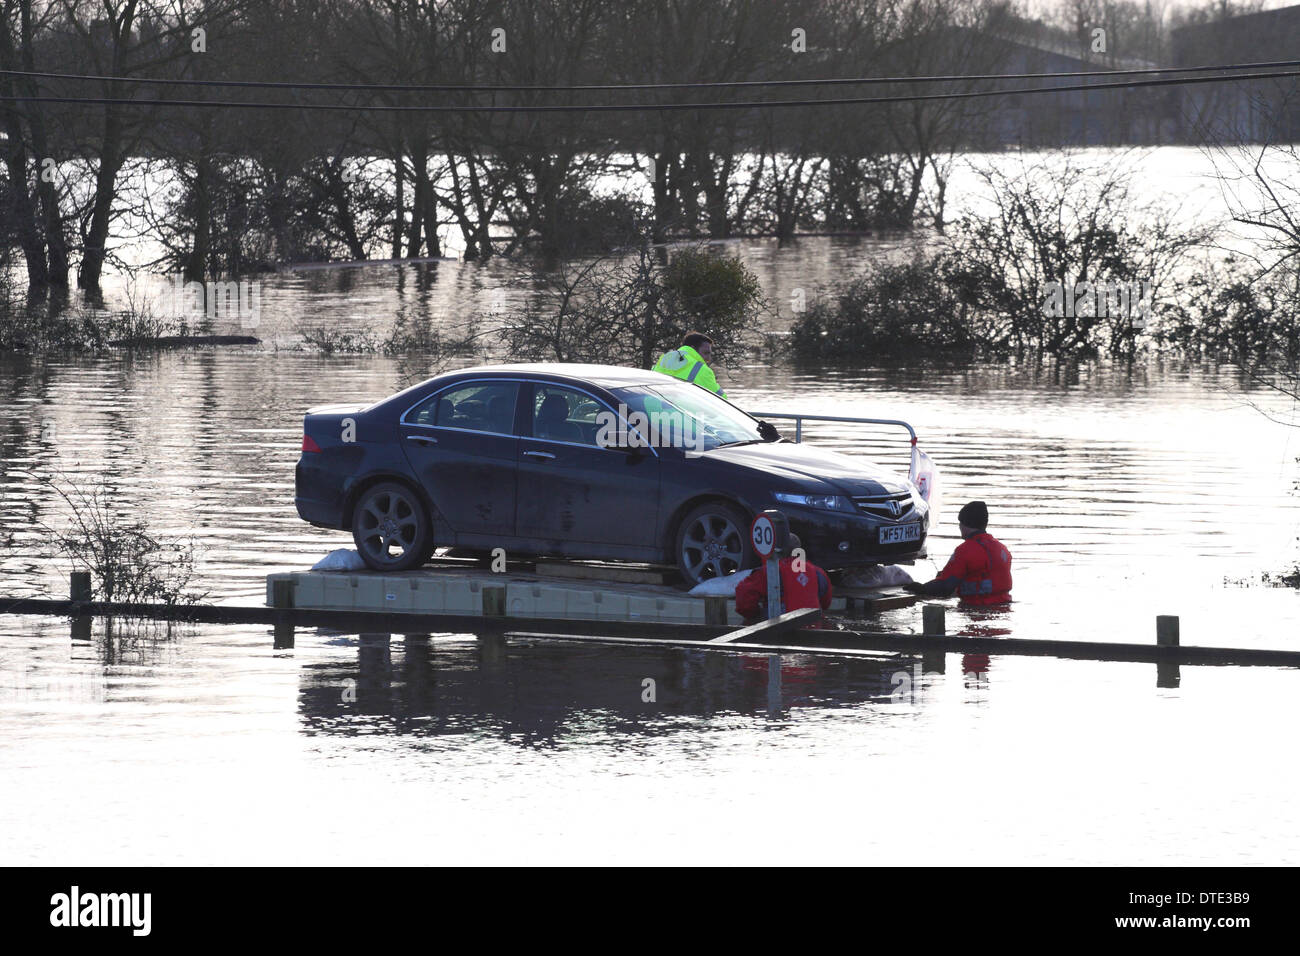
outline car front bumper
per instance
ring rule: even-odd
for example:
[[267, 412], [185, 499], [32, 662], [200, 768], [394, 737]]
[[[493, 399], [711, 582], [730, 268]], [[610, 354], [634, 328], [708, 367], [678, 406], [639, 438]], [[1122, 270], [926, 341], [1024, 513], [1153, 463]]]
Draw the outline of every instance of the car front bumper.
[[[783, 505], [779, 508], [786, 516], [791, 530], [799, 536], [810, 560], [826, 569], [910, 562], [927, 556], [928, 515], [913, 515], [911, 520], [903, 519], [897, 522], [882, 521], [868, 516]], [[890, 544], [879, 544], [879, 529], [918, 522], [922, 526], [919, 540]]]

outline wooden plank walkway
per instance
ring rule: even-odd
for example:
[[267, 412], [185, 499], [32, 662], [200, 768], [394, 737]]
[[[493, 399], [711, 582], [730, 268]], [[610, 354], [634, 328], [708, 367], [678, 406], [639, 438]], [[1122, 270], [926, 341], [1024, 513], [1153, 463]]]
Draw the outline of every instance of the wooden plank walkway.
[[[942, 625], [926, 627], [930, 633], [888, 633], [804, 628], [793, 631], [753, 628], [743, 642], [712, 640], [736, 633], [734, 628], [719, 625], [597, 620], [556, 620], [519, 617], [225, 606], [176, 606], [0, 597], [0, 613], [74, 617], [107, 616], [133, 617], [201, 623], [270, 625], [277, 628], [318, 627], [349, 633], [408, 634], [443, 633], [492, 634], [555, 640], [577, 640], [623, 645], [688, 647], [717, 650], [757, 650], [767, 653], [814, 653], [852, 656], [894, 654], [934, 656], [948, 653], [1051, 657], [1074, 660], [1144, 663], [1170, 667], [1181, 665], [1300, 667], [1300, 650], [1177, 645], [1175, 618], [1161, 618], [1160, 640], [1166, 643], [1148, 644], [953, 635], [942, 633]], [[927, 604], [928, 617], [941, 621], [943, 607]], [[559, 624], [566, 628], [563, 634], [552, 630]]]
[[1164, 665], [1257, 666], [1300, 667], [1300, 652], [1200, 646], [1163, 647], [1130, 643], [1074, 642], [1026, 639], [898, 634], [876, 634], [842, 631], [818, 631], [805, 629], [786, 637], [785, 642], [752, 640], [740, 643], [669, 638], [655, 639], [563, 634], [552, 632], [506, 631], [508, 637], [645, 646], [649, 645], [786, 654], [811, 654], [879, 657], [886, 654], [925, 656], [948, 653], [1043, 657], [1106, 662], [1125, 662]]
[[816, 622], [822, 617], [819, 609], [805, 608], [783, 613], [779, 616], [737, 629], [712, 639], [711, 644], [754, 641], [755, 640], [774, 639], [778, 636], [788, 636], [802, 627]]
[[182, 606], [0, 597], [0, 613], [41, 615], [139, 618], [185, 622], [221, 624], [287, 625], [299, 627], [325, 627], [348, 633], [501, 633], [515, 628], [554, 628], [558, 623], [578, 634], [644, 635], [648, 632], [706, 640], [733, 630], [724, 625], [660, 623], [656, 622], [510, 617], [495, 615], [437, 614], [281, 607], [208, 605]]
[[[742, 620], [726, 599], [693, 597], [679, 589], [648, 580], [591, 580], [593, 569], [555, 564], [551, 569], [560, 575], [517, 572], [492, 572], [479, 567], [454, 566], [393, 573], [311, 571], [274, 573], [267, 576], [267, 606], [389, 613], [417, 613], [443, 615], [505, 614], [512, 617], [551, 620], [597, 620], [655, 624], [742, 625]], [[638, 578], [648, 573], [634, 569], [614, 569]]]

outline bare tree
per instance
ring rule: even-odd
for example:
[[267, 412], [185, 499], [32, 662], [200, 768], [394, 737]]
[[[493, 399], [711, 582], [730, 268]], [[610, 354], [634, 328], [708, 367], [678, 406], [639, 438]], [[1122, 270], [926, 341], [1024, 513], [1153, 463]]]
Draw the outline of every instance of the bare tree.
[[[5, 130], [8, 141], [5, 157], [14, 198], [13, 214], [18, 224], [30, 281], [35, 285], [47, 283], [62, 286], [68, 285], [69, 257], [58, 188], [44, 167], [46, 159], [53, 159], [50, 136], [44, 111], [31, 102], [17, 103], [15, 96], [34, 97], [40, 91], [32, 76], [0, 77], [0, 102], [3, 106]], [[35, 52], [37, 38], [53, 15], [53, 7], [48, 5], [34, 12], [32, 0], [4, 0], [0, 7], [0, 61], [5, 67], [30, 73], [36, 71]], [[39, 210], [29, 195], [28, 155], [39, 167], [32, 173]]]

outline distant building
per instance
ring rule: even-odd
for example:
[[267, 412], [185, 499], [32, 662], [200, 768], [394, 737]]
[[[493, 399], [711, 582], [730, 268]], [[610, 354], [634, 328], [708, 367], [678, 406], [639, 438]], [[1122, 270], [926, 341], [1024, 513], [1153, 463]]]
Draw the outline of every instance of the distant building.
[[[1300, 78], [1124, 88], [1115, 84], [1167, 78], [1124, 74], [1091, 78], [1060, 74], [1295, 60], [1300, 52], [1300, 5], [1234, 17], [1172, 31], [1170, 63], [1116, 55], [1115, 49], [1093, 52], [1086, 33], [1080, 36], [1042, 23], [1010, 16], [992, 29], [954, 28], [943, 37], [926, 37], [931, 62], [951, 62], [953, 73], [1050, 74], [1045, 78], [995, 81], [1004, 89], [1069, 86], [1112, 87], [961, 101], [961, 119], [953, 123], [953, 132], [969, 148], [1155, 145], [1212, 142], [1265, 141], [1300, 142]], [[951, 91], [987, 89], [988, 83], [967, 83]]]
[[[998, 142], [1007, 145], [1031, 147], [1157, 144], [1170, 141], [1177, 133], [1170, 119], [1168, 94], [1160, 90], [1102, 89], [1022, 95], [1001, 100], [988, 132]], [[986, 37], [984, 41], [999, 46], [1000, 71], [1009, 74], [1035, 73], [1062, 74], [1126, 69], [1141, 70], [1159, 66], [1152, 61], [1092, 54], [1064, 32], [1018, 23], [1014, 27]], [[1004, 81], [1007, 88], [1074, 86], [1095, 86], [1122, 81], [1123, 77], [1092, 78], [1064, 76], [1050, 79]]]
[[[1182, 137], [1190, 142], [1261, 141], [1300, 142], [1300, 78], [1291, 77], [1256, 81], [1217, 83], [1179, 87], [1176, 114]], [[1171, 33], [1174, 67], [1263, 62], [1296, 59], [1300, 49], [1300, 4], [1178, 29]]]
[[[992, 149], [1011, 147], [1040, 148], [1170, 143], [1180, 135], [1174, 117], [1174, 94], [1168, 89], [1112, 89], [1102, 88], [960, 100], [961, 119], [953, 124], [956, 136], [967, 148]], [[1011, 16], [994, 29], [955, 28], [925, 38], [926, 64], [947, 63], [954, 74], [1048, 74], [1044, 78], [954, 83], [949, 92], [1076, 86], [1092, 87], [1119, 82], [1125, 77], [1050, 76], [1116, 70], [1144, 70], [1160, 65], [1152, 61], [1116, 56], [1113, 50], [1093, 53], [1089, 44], [1060, 29]]]

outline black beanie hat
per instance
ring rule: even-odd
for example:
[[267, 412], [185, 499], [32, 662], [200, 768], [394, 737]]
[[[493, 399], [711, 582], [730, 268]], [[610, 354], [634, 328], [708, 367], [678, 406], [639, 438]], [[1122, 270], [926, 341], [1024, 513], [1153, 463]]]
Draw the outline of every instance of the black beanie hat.
[[972, 501], [963, 506], [959, 512], [958, 519], [960, 524], [983, 531], [987, 528], [988, 520], [988, 510], [984, 501]]

